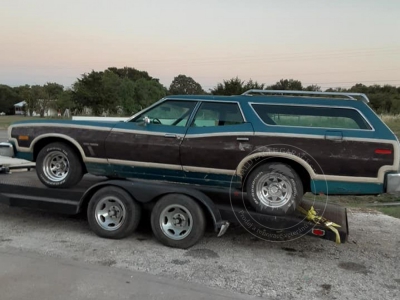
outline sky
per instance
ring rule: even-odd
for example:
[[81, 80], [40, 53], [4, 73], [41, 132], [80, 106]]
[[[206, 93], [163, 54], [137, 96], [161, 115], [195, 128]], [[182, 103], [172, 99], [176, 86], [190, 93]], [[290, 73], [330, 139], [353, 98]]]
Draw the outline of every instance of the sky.
[[93, 70], [101, 71], [109, 67], [131, 67], [148, 72], [150, 76], [157, 78], [168, 88], [174, 77], [180, 74], [192, 77], [207, 91], [223, 81], [237, 76], [243, 80], [253, 79], [260, 83], [271, 84], [283, 78], [300, 79], [304, 85], [317, 84], [323, 88], [334, 87], [349, 87], [356, 83], [400, 85], [400, 0], [339, 0], [333, 1], [317, 0], [143, 0], [115, 0], [111, 1], [91, 0], [37, 0], [33, 1], [2, 0], [0, 4], [0, 84], [15, 86], [25, 84], [44, 84], [48, 82], [57, 82], [68, 87], [82, 75]]

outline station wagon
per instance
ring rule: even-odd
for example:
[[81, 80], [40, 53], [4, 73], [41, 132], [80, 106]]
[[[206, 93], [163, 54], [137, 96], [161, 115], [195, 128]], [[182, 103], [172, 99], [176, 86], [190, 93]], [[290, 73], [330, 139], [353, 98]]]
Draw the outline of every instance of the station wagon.
[[365, 94], [292, 91], [251, 90], [241, 95], [231, 96], [189, 95], [167, 96], [125, 121], [34, 120], [14, 123], [8, 129], [9, 136], [8, 155], [36, 162], [36, 173], [45, 186], [56, 188], [67, 188], [77, 185], [85, 173], [112, 178], [137, 178], [150, 180], [240, 188], [246, 193], [249, 201], [257, 211], [278, 215], [293, 213], [306, 192], [342, 195], [375, 194], [398, 191], [399, 187], [399, 140], [368, 105], [368, 99]]

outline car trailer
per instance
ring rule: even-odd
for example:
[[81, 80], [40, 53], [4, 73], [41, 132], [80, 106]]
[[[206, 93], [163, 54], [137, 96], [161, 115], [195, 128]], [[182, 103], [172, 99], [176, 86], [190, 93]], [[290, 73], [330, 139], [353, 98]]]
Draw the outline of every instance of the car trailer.
[[35, 172], [16, 172], [3, 168], [4, 174], [0, 174], [0, 202], [9, 206], [43, 210], [72, 215], [81, 213], [86, 214], [89, 225], [93, 232], [102, 238], [120, 239], [131, 235], [137, 228], [144, 213], [149, 211], [152, 231], [157, 240], [166, 246], [186, 249], [197, 243], [202, 237], [206, 229], [206, 222], [213, 227], [218, 236], [222, 236], [230, 225], [242, 226], [251, 233], [266, 240], [283, 241], [309, 235], [341, 243], [346, 242], [349, 232], [346, 208], [337, 205], [303, 200], [300, 205], [299, 211], [292, 215], [274, 216], [256, 212], [246, 200], [246, 194], [238, 190], [195, 185], [179, 184], [141, 180], [113, 179], [86, 175], [78, 186], [68, 189], [47, 188], [38, 180]]

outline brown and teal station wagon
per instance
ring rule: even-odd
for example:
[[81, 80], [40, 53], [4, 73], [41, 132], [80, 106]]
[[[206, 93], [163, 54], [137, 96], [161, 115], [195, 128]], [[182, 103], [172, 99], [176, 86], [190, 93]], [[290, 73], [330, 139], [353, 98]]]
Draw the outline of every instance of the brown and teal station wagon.
[[255, 209], [271, 214], [282, 215], [294, 211], [306, 192], [342, 195], [349, 194], [378, 194], [398, 191], [400, 182], [399, 165], [399, 141], [368, 105], [368, 99], [364, 94], [288, 91], [251, 90], [239, 96], [168, 96], [123, 122], [36, 120], [16, 123], [9, 127], [9, 144], [2, 144], [9, 149], [8, 155], [36, 162], [36, 173], [45, 186], [57, 188], [68, 188], [77, 184], [85, 173], [116, 178], [134, 178], [190, 184], [242, 188]]

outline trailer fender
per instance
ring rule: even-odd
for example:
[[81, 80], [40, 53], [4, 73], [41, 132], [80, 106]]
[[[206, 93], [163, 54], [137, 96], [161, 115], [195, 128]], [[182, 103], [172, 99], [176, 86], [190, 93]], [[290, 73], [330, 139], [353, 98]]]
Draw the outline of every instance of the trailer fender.
[[77, 213], [85, 211], [90, 200], [94, 193], [100, 189], [109, 186], [115, 186], [123, 189], [132, 196], [132, 198], [140, 203], [149, 203], [167, 194], [179, 193], [187, 195], [200, 203], [207, 210], [213, 221], [214, 229], [216, 232], [220, 232], [219, 237], [223, 229], [225, 231], [229, 223], [223, 220], [222, 219], [220, 212], [212, 200], [206, 195], [204, 193], [192, 188], [175, 184], [169, 184], [157, 182], [134, 181], [128, 180], [110, 180], [98, 183], [92, 186], [84, 193], [79, 202], [77, 209]]

